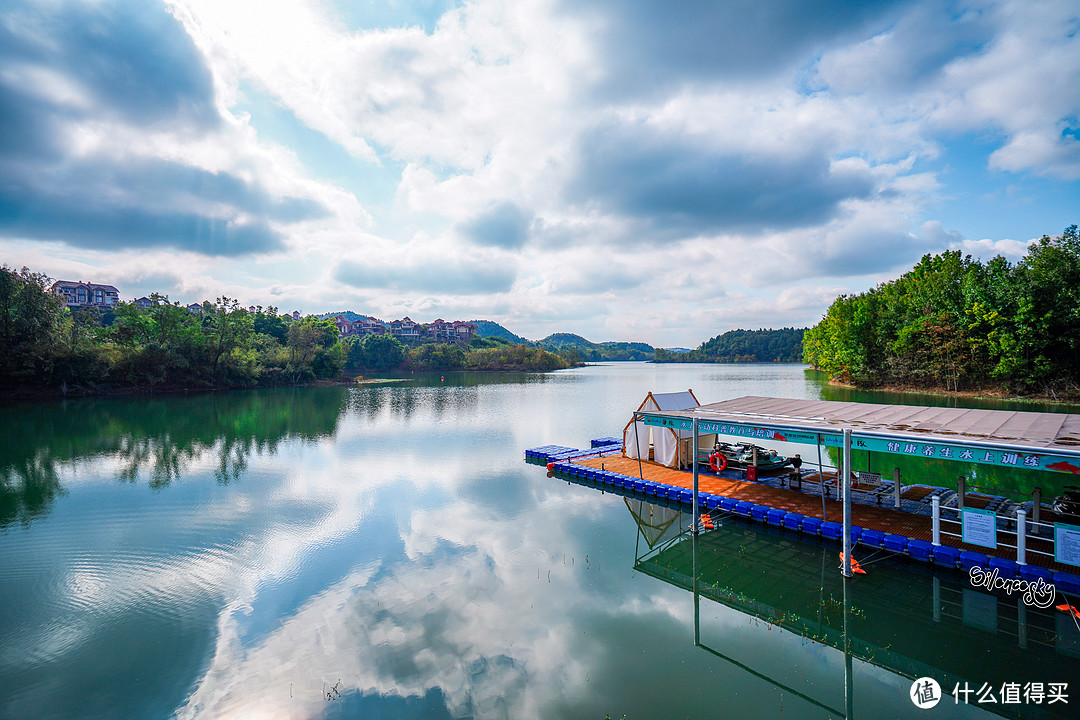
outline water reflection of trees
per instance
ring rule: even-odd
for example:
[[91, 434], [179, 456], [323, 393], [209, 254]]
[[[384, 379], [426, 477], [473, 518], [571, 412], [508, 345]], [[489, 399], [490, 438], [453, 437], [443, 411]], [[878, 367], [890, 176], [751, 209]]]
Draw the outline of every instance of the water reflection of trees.
[[246, 469], [252, 452], [273, 454], [281, 441], [298, 439], [312, 441], [334, 434], [349, 391], [345, 387], [293, 388], [169, 397], [92, 398], [73, 401], [27, 404], [0, 408], [0, 512], [0, 528], [17, 522], [25, 524], [48, 513], [55, 499], [66, 492], [61, 481], [61, 468], [94, 458], [115, 458], [120, 461], [116, 476], [121, 481], [134, 483], [143, 480], [154, 489], [164, 488], [182, 477], [193, 462], [213, 454], [216, 458], [215, 477], [222, 485], [237, 481]]
[[557, 382], [578, 382], [578, 378], [571, 374], [515, 372], [431, 372], [388, 375], [392, 382], [361, 387], [349, 396], [349, 412], [372, 420], [386, 410], [393, 417], [407, 420], [419, 412], [429, 413], [440, 419], [449, 414], [465, 415], [473, 413], [479, 406], [484, 386], [514, 385], [518, 386]]

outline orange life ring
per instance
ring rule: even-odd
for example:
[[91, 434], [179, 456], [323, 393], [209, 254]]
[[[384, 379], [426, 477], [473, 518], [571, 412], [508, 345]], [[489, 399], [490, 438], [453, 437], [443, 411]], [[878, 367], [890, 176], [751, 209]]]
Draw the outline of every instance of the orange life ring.
[[[718, 473], [724, 470], [727, 465], [727, 458], [723, 453], [715, 452], [709, 456], [708, 461], [709, 461], [709, 465], [714, 471]], [[717, 467], [717, 460], [719, 457], [719, 467]]]

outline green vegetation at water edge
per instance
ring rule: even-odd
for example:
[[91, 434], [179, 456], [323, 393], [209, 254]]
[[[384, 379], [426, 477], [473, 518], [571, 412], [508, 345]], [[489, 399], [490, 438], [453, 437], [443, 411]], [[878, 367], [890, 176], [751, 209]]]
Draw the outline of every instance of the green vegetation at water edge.
[[94, 308], [67, 309], [47, 289], [49, 278], [26, 269], [18, 271], [0, 267], [0, 343], [7, 349], [0, 360], [0, 390], [11, 392], [98, 392], [131, 389], [200, 389], [293, 384], [340, 375], [345, 358], [334, 323], [311, 318], [296, 320], [279, 316], [273, 307], [250, 313], [225, 296], [194, 311], [155, 294], [149, 307], [141, 308], [132, 303], [121, 303], [105, 311]]
[[400, 370], [441, 371], [464, 370], [488, 370], [547, 371], [568, 368], [572, 364], [562, 357], [539, 348], [521, 344], [515, 344], [497, 337], [473, 338], [468, 347], [444, 343], [425, 343], [410, 349], [390, 335], [349, 337], [344, 341], [347, 368], [368, 371]]
[[756, 362], [797, 362], [801, 360], [804, 329], [782, 328], [783, 329], [733, 330], [714, 337], [690, 352], [680, 353], [657, 348], [655, 354], [655, 362], [662, 363], [685, 362], [737, 363]]
[[903, 385], [951, 390], [993, 390], [1013, 394], [1042, 394], [1055, 399], [1080, 397], [1080, 241], [1075, 224], [1056, 237], [1045, 236], [1030, 246], [1025, 257], [1014, 266], [999, 255], [985, 264], [955, 251], [924, 257], [914, 268], [896, 280], [855, 295], [837, 297], [819, 324], [807, 331], [803, 341], [804, 361], [829, 373], [832, 377], [859, 386]]

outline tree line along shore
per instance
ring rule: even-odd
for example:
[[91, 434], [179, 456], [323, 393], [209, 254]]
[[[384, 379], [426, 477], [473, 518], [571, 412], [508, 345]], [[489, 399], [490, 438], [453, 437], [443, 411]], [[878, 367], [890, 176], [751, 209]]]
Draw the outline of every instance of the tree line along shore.
[[985, 393], [1002, 396], [1038, 396], [1057, 401], [1080, 399], [1080, 241], [1075, 224], [1056, 236], [1044, 236], [1030, 245], [1024, 257], [1014, 265], [1000, 255], [984, 263], [956, 251], [926, 256], [903, 276], [862, 293], [839, 296], [819, 323], [805, 332], [803, 340], [803, 361], [828, 373], [836, 380], [853, 386], [943, 390], [958, 394]]
[[294, 385], [343, 378], [343, 373], [474, 370], [507, 371], [552, 371], [595, 361], [649, 358], [655, 362], [804, 362], [829, 374], [834, 382], [860, 387], [1000, 396], [1033, 396], [1062, 401], [1080, 399], [1080, 241], [1074, 224], [1057, 236], [1042, 236], [1016, 265], [999, 256], [983, 263], [955, 250], [927, 256], [901, 277], [861, 293], [838, 296], [815, 327], [726, 331], [692, 350], [672, 351], [637, 343], [591, 343], [575, 335], [558, 334], [531, 344], [494, 323], [476, 321], [510, 337], [476, 336], [465, 345], [431, 342], [409, 345], [390, 335], [339, 336], [333, 320], [281, 315], [272, 307], [249, 312], [227, 297], [194, 311], [156, 294], [148, 308], [125, 302], [107, 311], [65, 308], [47, 289], [50, 278], [26, 269], [0, 268], [0, 342], [6, 350], [0, 357], [0, 393], [33, 395]]
[[568, 360], [538, 348], [518, 346], [496, 338], [475, 338], [465, 346], [429, 342], [410, 348], [390, 335], [340, 338], [335, 322], [311, 317], [295, 319], [271, 307], [251, 312], [225, 296], [195, 312], [156, 294], [147, 308], [124, 302], [104, 311], [96, 308], [68, 309], [48, 289], [49, 277], [24, 269], [0, 267], [0, 343], [5, 349], [0, 356], [0, 393], [9, 397], [141, 391], [167, 391], [293, 385], [343, 378], [343, 372], [430, 370], [511, 370], [544, 371], [570, 367]]

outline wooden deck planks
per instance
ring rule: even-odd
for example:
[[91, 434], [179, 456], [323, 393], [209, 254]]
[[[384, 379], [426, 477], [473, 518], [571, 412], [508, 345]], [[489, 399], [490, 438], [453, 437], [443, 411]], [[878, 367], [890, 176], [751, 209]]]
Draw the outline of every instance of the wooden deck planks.
[[[822, 512], [822, 501], [820, 497], [742, 480], [721, 478], [711, 474], [699, 474], [699, 491], [761, 504], [816, 518], [842, 522], [843, 502], [828, 498], [824, 499], [825, 513]], [[852, 504], [852, 524], [889, 533], [894, 533], [928, 542], [932, 542], [932, 521], [930, 517], [879, 506]], [[641, 461], [640, 466], [644, 479], [686, 489], [693, 489], [692, 472], [677, 470], [648, 461]], [[639, 460], [619, 456], [579, 459], [576, 464], [609, 470], [633, 477], [639, 477]], [[1015, 550], [1008, 548], [993, 549], [961, 543], [955, 538], [942, 534], [941, 543], [964, 549], [1016, 560]], [[1028, 554], [1028, 562], [1053, 569], [1075, 572], [1074, 568], [1061, 565], [1043, 556]], [[1027, 544], [1029, 549], [1048, 550], [1046, 541], [1030, 537]]]

